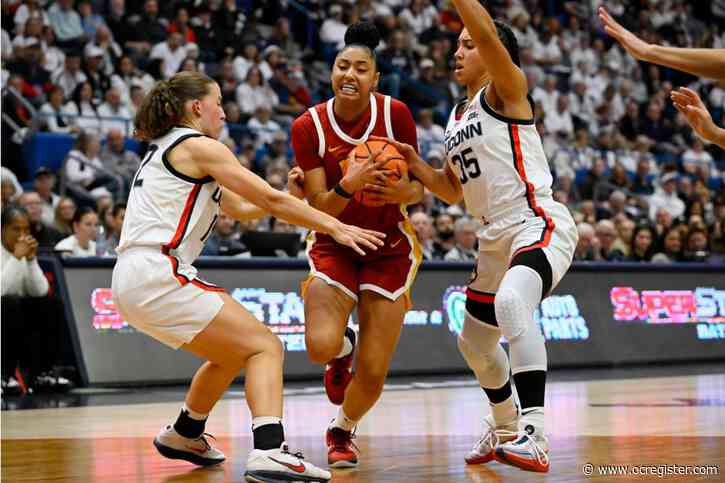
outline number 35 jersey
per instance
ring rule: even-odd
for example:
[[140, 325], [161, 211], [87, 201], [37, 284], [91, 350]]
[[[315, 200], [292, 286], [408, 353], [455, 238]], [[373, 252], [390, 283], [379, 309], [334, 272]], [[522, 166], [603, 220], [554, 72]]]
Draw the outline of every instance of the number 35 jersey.
[[536, 215], [538, 209], [537, 200], [543, 201], [551, 198], [552, 177], [539, 135], [533, 119], [521, 120], [508, 118], [495, 112], [485, 101], [485, 87], [476, 94], [463, 112], [457, 107], [453, 109], [445, 133], [445, 146], [448, 164], [461, 182], [467, 211], [477, 218], [493, 221], [516, 210], [525, 211], [529, 209]]
[[200, 132], [187, 128], [173, 128], [169, 133], [151, 142], [148, 150], [134, 178], [127, 204], [120, 242], [117, 252], [121, 253], [131, 247], [140, 246], [159, 248], [164, 254], [173, 256], [184, 264], [191, 264], [201, 252], [205, 241], [210, 234], [217, 219], [221, 197], [221, 189], [216, 181], [210, 176], [198, 179], [187, 176], [174, 169], [168, 158], [172, 149], [188, 138], [203, 136]]

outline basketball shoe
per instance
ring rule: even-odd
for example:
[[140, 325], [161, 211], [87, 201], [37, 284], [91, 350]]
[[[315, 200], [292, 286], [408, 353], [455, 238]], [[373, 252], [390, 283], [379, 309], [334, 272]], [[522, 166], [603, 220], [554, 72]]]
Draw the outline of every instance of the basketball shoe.
[[495, 450], [495, 456], [496, 461], [513, 466], [517, 467], [524, 470], [538, 472], [548, 472], [550, 464], [548, 452], [548, 439], [542, 434], [531, 424], [521, 424], [518, 432], [512, 433], [508, 431], [496, 431], [500, 437], [515, 435], [515, 439], [498, 445]]
[[332, 360], [326, 365], [324, 373], [324, 384], [327, 395], [330, 402], [336, 405], [341, 405], [344, 400], [345, 391], [353, 377], [352, 372], [353, 358], [355, 350], [356, 340], [356, 335], [353, 329], [346, 327], [345, 336], [349, 339], [352, 345], [352, 351], [348, 355]]
[[166, 425], [159, 433], [154, 440], [154, 445], [162, 456], [171, 459], [179, 459], [187, 461], [200, 466], [209, 466], [221, 463], [225, 460], [225, 455], [220, 451], [212, 447], [206, 439], [207, 436], [215, 439], [210, 435], [205, 433], [196, 438], [187, 438], [182, 436], [175, 431], [172, 425]]
[[331, 427], [327, 429], [326, 438], [326, 442], [328, 449], [328, 463], [331, 468], [349, 468], [356, 467], [358, 462], [359, 450], [352, 440], [354, 436], [353, 432], [346, 431], [343, 429], [335, 427]]
[[[467, 464], [474, 465], [486, 463], [494, 459], [494, 453], [496, 446], [500, 443], [514, 438], [518, 425], [518, 417], [507, 424], [497, 427], [492, 415], [489, 415], [484, 418], [484, 431], [482, 436], [474, 445], [464, 458]], [[512, 434], [509, 436], [499, 436], [498, 431], [507, 431]]]
[[246, 480], [252, 482], [270, 482], [293, 481], [326, 483], [331, 480], [331, 473], [304, 461], [302, 453], [290, 453], [287, 444], [283, 443], [280, 448], [265, 450], [254, 449], [249, 453], [245, 475]]

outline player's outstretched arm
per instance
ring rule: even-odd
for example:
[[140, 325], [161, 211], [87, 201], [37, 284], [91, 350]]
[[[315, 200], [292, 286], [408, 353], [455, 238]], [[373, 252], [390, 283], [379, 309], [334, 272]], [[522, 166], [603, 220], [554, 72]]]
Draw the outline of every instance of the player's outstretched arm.
[[[244, 222], [261, 218], [269, 214], [268, 212], [246, 200], [229, 189], [222, 187], [221, 209], [227, 214], [238, 221]], [[304, 194], [301, 184], [304, 179], [304, 172], [298, 167], [294, 167], [288, 174], [288, 192], [295, 197], [299, 199], [304, 199]]]
[[350, 247], [364, 255], [363, 248], [373, 250], [383, 245], [384, 234], [345, 224], [331, 216], [313, 208], [290, 194], [276, 190], [260, 177], [240, 165], [229, 149], [221, 143], [210, 138], [200, 137], [187, 140], [191, 152], [195, 162], [200, 169], [212, 177], [223, 186], [275, 217], [285, 220], [290, 223], [328, 234], [339, 243]]
[[697, 93], [689, 88], [681, 87], [671, 92], [671, 98], [677, 110], [683, 114], [694, 131], [704, 139], [708, 141], [716, 144], [725, 150], [725, 129], [717, 126], [714, 122], [706, 107]]
[[443, 169], [435, 169], [421, 159], [413, 147], [408, 144], [397, 141], [393, 139], [371, 136], [371, 140], [385, 141], [393, 144], [396, 148], [407, 161], [409, 171], [425, 186], [439, 198], [449, 204], [454, 204], [460, 201], [463, 197], [463, 190], [457, 177], [451, 170], [447, 163]]
[[626, 29], [610, 16], [605, 8], [599, 7], [598, 14], [604, 26], [606, 33], [613, 37], [626, 51], [636, 59], [673, 68], [685, 72], [695, 75], [715, 79], [725, 79], [725, 49], [676, 48], [647, 43]]
[[486, 70], [490, 76], [497, 95], [504, 101], [517, 102], [526, 98], [528, 88], [525, 76], [521, 70], [513, 61], [507, 50], [499, 38], [495, 24], [487, 10], [476, 0], [453, 0], [454, 5], [480, 54]]

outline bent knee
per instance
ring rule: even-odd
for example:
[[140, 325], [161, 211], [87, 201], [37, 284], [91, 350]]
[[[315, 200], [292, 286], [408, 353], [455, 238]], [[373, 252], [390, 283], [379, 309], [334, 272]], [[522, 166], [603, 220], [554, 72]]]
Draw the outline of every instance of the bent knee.
[[513, 289], [502, 289], [496, 295], [494, 304], [497, 321], [502, 333], [509, 341], [523, 334], [528, 328], [527, 320], [532, 318], [533, 313], [529, 313], [525, 299]]
[[326, 364], [337, 356], [342, 349], [342, 345], [343, 341], [329, 335], [322, 335], [316, 336], [309, 333], [306, 336], [306, 344], [308, 356], [311, 361], [318, 364]]

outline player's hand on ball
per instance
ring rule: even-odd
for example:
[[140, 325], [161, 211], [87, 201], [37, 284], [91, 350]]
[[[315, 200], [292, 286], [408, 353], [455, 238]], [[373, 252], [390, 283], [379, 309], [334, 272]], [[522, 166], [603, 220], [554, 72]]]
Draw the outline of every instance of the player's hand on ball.
[[330, 233], [336, 242], [351, 248], [361, 255], [365, 255], [365, 251], [360, 247], [364, 247], [375, 251], [379, 247], [384, 245], [385, 234], [376, 231], [360, 228], [356, 226], [339, 223], [334, 231]]
[[373, 151], [365, 160], [351, 159], [348, 162], [347, 170], [341, 181], [344, 185], [345, 189], [353, 193], [363, 189], [367, 184], [374, 183], [377, 178], [377, 174], [390, 158], [386, 155], [382, 155], [382, 150]]
[[305, 195], [304, 190], [304, 171], [300, 167], [296, 166], [291, 169], [288, 174], [287, 184], [288, 192], [293, 196], [299, 199], [304, 199]]
[[378, 203], [384, 203], [401, 204], [406, 203], [411, 199], [412, 195], [411, 191], [414, 189], [409, 177], [407, 170], [400, 172], [400, 179], [394, 180], [388, 171], [380, 171], [376, 176], [376, 182], [367, 184], [364, 188], [370, 201]]

